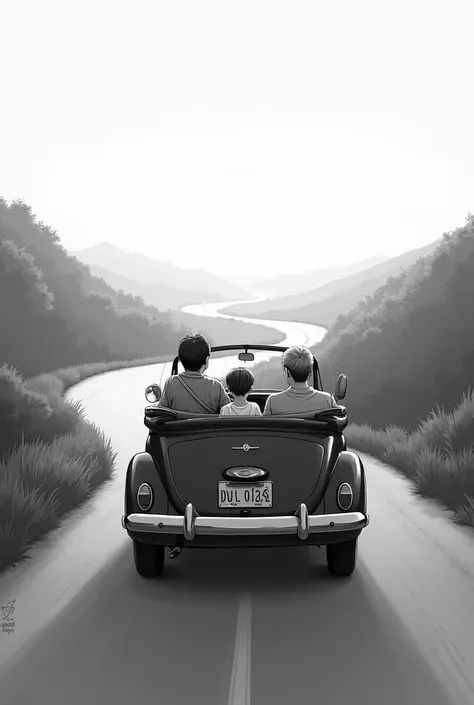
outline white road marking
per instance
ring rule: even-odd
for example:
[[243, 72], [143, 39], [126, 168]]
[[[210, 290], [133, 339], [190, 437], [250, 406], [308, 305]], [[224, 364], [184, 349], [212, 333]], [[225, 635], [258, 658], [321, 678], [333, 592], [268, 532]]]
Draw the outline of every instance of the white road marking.
[[251, 652], [251, 605], [249, 593], [242, 594], [242, 596], [239, 607], [234, 656], [232, 671], [228, 705], [250, 705]]

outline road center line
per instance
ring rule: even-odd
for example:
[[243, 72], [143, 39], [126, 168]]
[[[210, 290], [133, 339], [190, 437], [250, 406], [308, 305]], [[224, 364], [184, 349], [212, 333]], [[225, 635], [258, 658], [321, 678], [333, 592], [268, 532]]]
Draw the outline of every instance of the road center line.
[[249, 593], [244, 593], [241, 598], [239, 605], [235, 646], [228, 705], [250, 705], [250, 685], [251, 663], [251, 603]]

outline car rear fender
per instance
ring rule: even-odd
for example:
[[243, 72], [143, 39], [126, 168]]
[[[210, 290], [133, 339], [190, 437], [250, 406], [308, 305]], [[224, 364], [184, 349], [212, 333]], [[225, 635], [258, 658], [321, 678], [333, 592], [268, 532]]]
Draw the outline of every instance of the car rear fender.
[[367, 508], [366, 483], [365, 471], [361, 460], [357, 454], [352, 451], [343, 450], [340, 454], [336, 462], [324, 496], [324, 509], [325, 513], [335, 513], [343, 511], [338, 506], [336, 498], [338, 488], [342, 483], [347, 482], [351, 487], [354, 495], [353, 504], [350, 511], [359, 511], [365, 513]]
[[125, 487], [125, 514], [138, 513], [142, 511], [139, 507], [137, 501], [137, 493], [138, 489], [142, 483], [147, 483], [152, 487], [153, 495], [153, 502], [151, 507], [147, 513], [156, 514], [168, 514], [168, 498], [162, 483], [160, 477], [157, 467], [151, 455], [146, 452], [140, 452], [132, 457], [129, 463], [127, 471]]

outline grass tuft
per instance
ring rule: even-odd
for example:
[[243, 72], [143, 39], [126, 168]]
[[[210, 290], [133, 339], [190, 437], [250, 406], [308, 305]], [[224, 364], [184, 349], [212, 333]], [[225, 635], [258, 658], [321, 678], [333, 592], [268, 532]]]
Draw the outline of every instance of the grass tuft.
[[452, 413], [447, 413], [439, 407], [430, 413], [427, 419], [421, 422], [417, 430], [410, 434], [400, 427], [390, 426], [381, 431], [376, 431], [366, 425], [349, 425], [345, 434], [347, 443], [355, 449], [372, 455], [400, 470], [407, 477], [412, 480], [415, 491], [419, 494], [439, 500], [453, 511], [452, 521], [474, 527], [474, 391], [470, 390], [463, 397], [461, 402]]

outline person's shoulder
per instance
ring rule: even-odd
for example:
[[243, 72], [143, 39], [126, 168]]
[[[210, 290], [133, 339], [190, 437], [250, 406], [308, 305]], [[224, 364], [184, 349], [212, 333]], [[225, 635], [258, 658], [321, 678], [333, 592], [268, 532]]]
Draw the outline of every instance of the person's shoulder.
[[318, 397], [327, 401], [331, 406], [333, 405], [335, 401], [332, 394], [325, 392], [321, 390], [315, 390]]
[[222, 383], [219, 379], [212, 377], [204, 376], [204, 378], [212, 387], [219, 388], [221, 387], [224, 388]]
[[271, 398], [272, 400], [277, 399], [283, 397], [287, 395], [287, 390], [283, 390], [283, 391], [271, 393], [268, 398]]
[[164, 382], [163, 387], [163, 391], [167, 389], [173, 384], [174, 376], [169, 376]]

